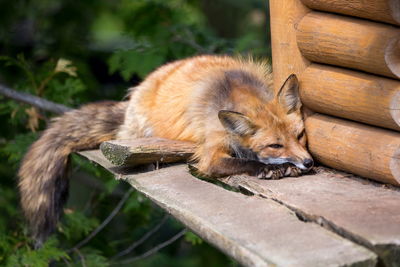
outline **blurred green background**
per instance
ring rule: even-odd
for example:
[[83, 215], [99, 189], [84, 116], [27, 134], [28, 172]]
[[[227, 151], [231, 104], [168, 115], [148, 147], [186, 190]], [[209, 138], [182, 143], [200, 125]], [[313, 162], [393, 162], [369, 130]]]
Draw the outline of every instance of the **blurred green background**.
[[[161, 64], [177, 59], [199, 54], [249, 54], [255, 57], [270, 57], [268, 2], [263, 0], [84, 0], [77, 1], [58, 0], [0, 0], [0, 84], [72, 107], [77, 107], [84, 103], [107, 99], [121, 100], [126, 93], [126, 88], [136, 85], [151, 71]], [[16, 174], [20, 160], [29, 145], [35, 140], [51, 118], [56, 115], [0, 96], [0, 243], [0, 266], [47, 266], [50, 261], [55, 266], [234, 266], [238, 264], [190, 232], [168, 246], [146, 257], [136, 258], [172, 237], [184, 227], [172, 218], [166, 218], [164, 212], [137, 192], [128, 192], [130, 186], [115, 181], [111, 175], [76, 155], [72, 157], [70, 198], [57, 233], [39, 250], [32, 250], [24, 221], [19, 209]], [[105, 228], [79, 249], [71, 250], [101, 224], [114, 209], [125, 194], [129, 196], [118, 213]], [[126, 255], [117, 255], [159, 224], [159, 230]], [[130, 263], [122, 264], [126, 259], [133, 259]]]

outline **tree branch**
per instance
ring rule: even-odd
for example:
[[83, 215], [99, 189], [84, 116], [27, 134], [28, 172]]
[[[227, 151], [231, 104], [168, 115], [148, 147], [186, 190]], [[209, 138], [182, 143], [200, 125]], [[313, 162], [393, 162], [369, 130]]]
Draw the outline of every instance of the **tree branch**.
[[180, 42], [189, 46], [195, 50], [199, 54], [209, 54], [215, 51], [212, 50], [207, 48], [206, 48], [197, 43], [193, 34], [190, 30], [186, 29], [185, 30], [183, 34], [186, 36], [184, 36], [181, 34], [175, 29], [170, 31], [174, 34], [174, 36], [173, 40], [176, 41]]
[[73, 250], [78, 254], [79, 257], [82, 264], [82, 267], [86, 267], [86, 262], [84, 257], [78, 249]]
[[68, 107], [61, 104], [58, 104], [47, 100], [27, 93], [17, 91], [0, 84], [0, 94], [1, 94], [7, 97], [33, 106], [38, 108], [42, 110], [49, 111], [57, 114], [61, 114], [68, 111], [72, 110], [72, 109]]
[[121, 199], [117, 205], [104, 221], [92, 232], [83, 240], [81, 241], [76, 245], [72, 248], [67, 251], [67, 253], [70, 253], [78, 249], [84, 245], [88, 242], [102, 230], [116, 215], [128, 199], [130, 195], [133, 191], [133, 188], [130, 188], [124, 195]]
[[163, 248], [173, 243], [187, 232], [187, 229], [183, 229], [171, 238], [168, 240], [157, 245], [151, 249], [144, 253], [138, 256], [127, 259], [123, 261], [118, 262], [115, 264], [129, 264], [133, 262], [137, 261], [150, 256], [156, 253]]
[[145, 241], [150, 237], [166, 222], [169, 217], [169, 215], [165, 215], [161, 220], [155, 227], [150, 230], [138, 240], [134, 242], [128, 247], [111, 258], [111, 260], [113, 260], [120, 257], [125, 255], [129, 253]]

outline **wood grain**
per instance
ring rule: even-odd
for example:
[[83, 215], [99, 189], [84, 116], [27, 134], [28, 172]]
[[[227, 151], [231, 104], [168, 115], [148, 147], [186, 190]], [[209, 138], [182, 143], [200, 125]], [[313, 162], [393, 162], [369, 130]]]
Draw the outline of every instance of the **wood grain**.
[[310, 12], [301, 20], [297, 29], [297, 40], [300, 51], [307, 59], [316, 62], [346, 67], [395, 78], [400, 78], [400, 29], [393, 26], [344, 16], [315, 12]]
[[115, 140], [103, 142], [100, 146], [100, 148], [105, 157], [114, 165], [120, 167], [126, 167], [158, 162], [166, 163], [187, 161], [189, 157], [193, 155], [195, 148], [195, 144], [188, 142], [171, 140], [160, 138], [139, 138], [141, 139], [123, 140]]
[[315, 159], [327, 166], [352, 173], [385, 183], [389, 183], [395, 185], [400, 185], [400, 133], [345, 120], [335, 118], [319, 114], [314, 114], [306, 119], [306, 129], [309, 145], [309, 150]]
[[310, 10], [303, 5], [300, 0], [270, 0], [270, 19], [272, 43], [272, 56], [274, 84], [275, 92], [277, 92], [280, 87], [290, 74], [299, 74], [309, 65], [309, 61], [302, 56], [298, 48], [296, 38], [296, 28], [298, 23]]
[[197, 179], [190, 174], [185, 165], [178, 165], [146, 173], [134, 174], [127, 174], [115, 173], [116, 169], [108, 162], [98, 150], [80, 152], [80, 154], [98, 163], [116, 174], [119, 178], [127, 181], [137, 190], [149, 198], [155, 203], [205, 240], [236, 260], [243, 266], [269, 267], [278, 266], [375, 266], [377, 261], [377, 255], [368, 249], [325, 229], [314, 223], [305, 223], [297, 218], [295, 213], [273, 200], [254, 196], [248, 196], [238, 193], [229, 191], [210, 183]]
[[287, 178], [279, 180], [262, 180], [249, 176], [234, 176], [227, 179], [228, 184], [238, 187], [239, 186], [257, 195], [276, 200], [294, 210], [309, 222], [313, 222], [333, 231], [370, 249], [379, 255], [380, 259], [378, 266], [397, 267], [400, 260], [400, 214], [399, 210], [400, 196], [400, 191], [390, 186], [379, 186], [375, 183], [341, 172], [319, 167], [316, 174], [306, 175], [296, 178]]
[[396, 130], [400, 130], [400, 81], [350, 70], [323, 65], [313, 64], [300, 75], [301, 88], [300, 93], [303, 104], [314, 111], [339, 117]]
[[400, 1], [396, 0], [327, 0], [302, 0], [303, 4], [312, 9], [323, 11], [348, 15], [356, 17], [364, 18], [372, 20], [380, 21], [388, 23], [400, 25]]

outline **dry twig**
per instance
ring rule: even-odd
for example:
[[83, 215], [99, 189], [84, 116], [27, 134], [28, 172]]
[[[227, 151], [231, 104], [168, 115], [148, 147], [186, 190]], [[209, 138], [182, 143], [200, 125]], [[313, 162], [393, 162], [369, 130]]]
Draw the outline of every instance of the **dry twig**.
[[171, 244], [184, 235], [187, 231], [187, 229], [185, 228], [168, 240], [161, 243], [157, 245], [151, 249], [142, 254], [138, 256], [127, 259], [120, 262], [114, 263], [117, 264], [129, 264], [139, 260], [143, 259], [152, 255], [156, 253], [163, 248]]
[[130, 188], [124, 195], [121, 199], [117, 205], [103, 222], [92, 232], [83, 240], [76, 245], [72, 248], [67, 251], [67, 253], [70, 253], [78, 249], [87, 243], [103, 229], [116, 215], [120, 210], [124, 204], [128, 199], [130, 195], [133, 191], [133, 188]]
[[155, 227], [150, 230], [138, 240], [134, 242], [128, 247], [111, 258], [111, 260], [118, 258], [127, 254], [134, 250], [134, 249], [140, 245], [150, 237], [156, 232], [157, 232], [160, 227], [166, 222], [169, 217], [168, 215], [165, 215], [161, 220]]

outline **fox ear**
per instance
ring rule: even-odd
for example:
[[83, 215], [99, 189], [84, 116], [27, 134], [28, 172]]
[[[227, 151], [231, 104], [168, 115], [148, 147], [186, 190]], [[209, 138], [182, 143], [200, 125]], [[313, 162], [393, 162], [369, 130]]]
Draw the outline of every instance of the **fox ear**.
[[277, 95], [278, 101], [283, 108], [287, 111], [287, 114], [300, 110], [301, 104], [300, 98], [299, 95], [299, 83], [296, 75], [295, 74], [291, 74], [286, 80], [280, 89]]
[[256, 128], [254, 124], [250, 121], [250, 119], [241, 113], [235, 112], [234, 111], [221, 110], [218, 114], [219, 119], [222, 124], [227, 131], [234, 134], [242, 136], [245, 135], [250, 135], [254, 133]]

